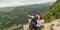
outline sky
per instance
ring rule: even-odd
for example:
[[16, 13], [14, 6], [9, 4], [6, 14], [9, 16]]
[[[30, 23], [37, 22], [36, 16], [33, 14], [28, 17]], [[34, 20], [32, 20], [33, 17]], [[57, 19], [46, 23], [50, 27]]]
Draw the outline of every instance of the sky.
[[17, 6], [28, 5], [37, 4], [41, 4], [51, 2], [55, 2], [57, 0], [0, 0], [0, 7], [6, 7]]

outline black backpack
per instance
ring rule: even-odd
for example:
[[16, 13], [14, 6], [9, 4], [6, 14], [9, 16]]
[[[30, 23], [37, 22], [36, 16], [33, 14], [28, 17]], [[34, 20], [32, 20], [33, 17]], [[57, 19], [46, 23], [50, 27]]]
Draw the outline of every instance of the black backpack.
[[32, 19], [30, 24], [35, 25], [37, 24], [37, 18], [35, 17]]

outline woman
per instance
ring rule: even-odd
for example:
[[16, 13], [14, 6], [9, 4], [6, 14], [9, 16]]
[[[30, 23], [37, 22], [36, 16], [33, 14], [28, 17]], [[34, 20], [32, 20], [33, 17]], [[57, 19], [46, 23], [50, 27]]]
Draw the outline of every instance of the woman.
[[44, 20], [43, 20], [41, 15], [39, 14], [37, 21], [37, 25], [35, 25], [39, 28], [36, 30], [42, 30], [44, 27]]

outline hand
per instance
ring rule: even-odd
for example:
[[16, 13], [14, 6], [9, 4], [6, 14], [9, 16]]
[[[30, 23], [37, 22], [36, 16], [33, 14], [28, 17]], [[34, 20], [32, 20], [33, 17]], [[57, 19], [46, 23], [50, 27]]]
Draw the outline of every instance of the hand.
[[40, 24], [36, 24], [36, 27], [40, 27]]

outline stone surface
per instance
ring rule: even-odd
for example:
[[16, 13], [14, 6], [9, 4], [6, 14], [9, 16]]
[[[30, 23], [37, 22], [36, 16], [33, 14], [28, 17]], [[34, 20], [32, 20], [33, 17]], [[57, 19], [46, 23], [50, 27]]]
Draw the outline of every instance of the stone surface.
[[[47, 30], [60, 30], [60, 19], [55, 19], [55, 20], [49, 23], [45, 23], [44, 26], [46, 26], [42, 29]], [[29, 23], [24, 25], [23, 26], [24, 30], [29, 30]]]

